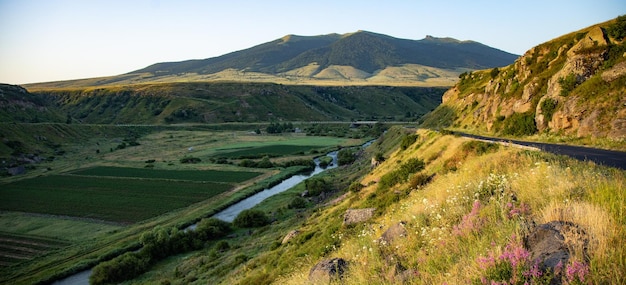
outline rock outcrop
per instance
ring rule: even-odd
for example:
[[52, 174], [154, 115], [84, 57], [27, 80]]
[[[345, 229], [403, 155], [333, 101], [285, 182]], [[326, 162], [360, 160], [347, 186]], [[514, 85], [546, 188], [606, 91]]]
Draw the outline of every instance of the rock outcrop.
[[345, 214], [344, 217], [343, 224], [346, 225], [350, 225], [362, 222], [369, 220], [373, 216], [375, 209], [376, 208], [367, 208], [363, 209], [348, 209]]
[[342, 258], [334, 258], [330, 259], [326, 259], [319, 262], [310, 270], [308, 280], [315, 284], [327, 284], [333, 281], [339, 280], [343, 278], [343, 273], [347, 270], [348, 262]]
[[[514, 115], [523, 114], [535, 122], [529, 132], [540, 133], [544, 132], [577, 137], [609, 138], [619, 140], [626, 139], [626, 66], [626, 41], [622, 39], [615, 39], [607, 32], [608, 28], [615, 24], [615, 20], [587, 28], [555, 39], [535, 47], [528, 51], [511, 65], [497, 69], [479, 71], [463, 74], [459, 83], [444, 94], [443, 103], [439, 108], [449, 110], [446, 114], [453, 113], [452, 119], [447, 121], [454, 127], [482, 131], [496, 134], [506, 132], [507, 126], [514, 129], [518, 123]], [[433, 117], [431, 124], [442, 121], [440, 117]]]
[[524, 245], [530, 253], [531, 259], [537, 261], [541, 264], [543, 270], [555, 273], [554, 279], [550, 284], [557, 284], [561, 278], [562, 269], [568, 262], [574, 250], [582, 251], [582, 255], [586, 256], [587, 247], [589, 243], [589, 238], [585, 232], [578, 226], [572, 223], [559, 221], [554, 221], [549, 223], [538, 225], [524, 238]]

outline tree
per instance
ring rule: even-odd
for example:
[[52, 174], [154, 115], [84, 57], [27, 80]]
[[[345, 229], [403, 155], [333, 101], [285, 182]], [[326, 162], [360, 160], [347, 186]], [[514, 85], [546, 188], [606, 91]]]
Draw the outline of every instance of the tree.
[[195, 232], [197, 237], [203, 241], [217, 239], [225, 236], [231, 231], [230, 224], [224, 221], [214, 218], [205, 218], [200, 221], [197, 226]]
[[313, 177], [306, 180], [305, 181], [305, 186], [307, 190], [311, 196], [317, 196], [322, 193], [325, 192], [329, 191], [331, 189], [330, 184], [325, 180], [326, 179]]
[[353, 163], [356, 159], [355, 153], [350, 149], [343, 149], [339, 151], [337, 155], [338, 159], [338, 165], [345, 165]]
[[269, 224], [270, 220], [264, 212], [259, 210], [248, 209], [243, 211], [234, 219], [233, 224], [237, 227], [241, 228], [256, 227], [260, 227]]

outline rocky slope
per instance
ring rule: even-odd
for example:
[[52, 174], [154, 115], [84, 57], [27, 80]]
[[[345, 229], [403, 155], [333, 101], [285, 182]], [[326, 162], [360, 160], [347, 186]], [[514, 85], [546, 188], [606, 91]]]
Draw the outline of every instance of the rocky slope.
[[506, 67], [467, 73], [460, 75], [461, 81], [446, 93], [443, 98], [443, 104], [425, 120], [427, 126], [449, 127], [494, 134], [518, 136], [539, 133], [557, 134], [575, 137], [607, 138], [621, 140], [626, 137], [626, 48], [624, 38], [626, 17], [619, 18], [568, 34], [532, 48], [512, 64]]

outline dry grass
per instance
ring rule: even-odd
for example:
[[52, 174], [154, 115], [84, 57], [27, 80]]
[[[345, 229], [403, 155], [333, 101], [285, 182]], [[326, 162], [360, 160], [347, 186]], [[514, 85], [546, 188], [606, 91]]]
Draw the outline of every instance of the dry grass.
[[[483, 271], [477, 261], [481, 257], [501, 254], [508, 243], [520, 241], [524, 234], [525, 226], [532, 221], [538, 224], [557, 220], [576, 223], [590, 239], [584, 256], [582, 237], [573, 233], [566, 237], [575, 260], [589, 260], [591, 271], [589, 278], [593, 283], [617, 283], [625, 281], [620, 273], [626, 270], [623, 260], [626, 251], [623, 246], [625, 227], [624, 171], [611, 171], [585, 163], [534, 152], [502, 147], [498, 151], [478, 156], [470, 155], [459, 160], [458, 171], [445, 171], [445, 162], [458, 156], [465, 139], [448, 136], [433, 135], [425, 131], [420, 131], [419, 148], [411, 147], [403, 152], [396, 152], [360, 182], [365, 185], [397, 167], [398, 163], [415, 156], [428, 162], [424, 173], [437, 173], [435, 179], [425, 187], [413, 191], [405, 198], [388, 208], [385, 214], [367, 223], [361, 232], [342, 238], [341, 245], [328, 257], [342, 257], [350, 262], [350, 269], [342, 284], [399, 284], [405, 281], [410, 284], [466, 284], [480, 277]], [[388, 227], [404, 220], [408, 234], [390, 245], [382, 246], [376, 241]], [[480, 199], [481, 206], [471, 229], [461, 236], [453, 232], [471, 212], [476, 199]], [[315, 260], [276, 283], [305, 284], [309, 268], [319, 260]], [[376, 189], [376, 185], [372, 185], [355, 194], [365, 197]], [[511, 215], [510, 207], [523, 207], [529, 207], [520, 215]], [[407, 271], [401, 274], [393, 268], [398, 261]], [[492, 196], [480, 196], [487, 190], [496, 190]], [[391, 191], [409, 187], [405, 184], [394, 187]], [[361, 199], [345, 199], [358, 204]]]

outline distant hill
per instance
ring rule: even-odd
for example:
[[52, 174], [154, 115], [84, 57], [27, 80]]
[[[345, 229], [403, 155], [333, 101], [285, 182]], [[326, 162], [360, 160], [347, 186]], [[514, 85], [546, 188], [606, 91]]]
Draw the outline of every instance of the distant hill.
[[477, 132], [513, 136], [525, 136], [543, 133], [581, 138], [608, 138], [623, 145], [626, 134], [626, 43], [626, 15], [614, 20], [592, 26], [557, 38], [537, 46], [531, 49], [509, 66], [465, 73], [461, 75], [461, 81], [443, 95], [443, 104], [425, 118], [425, 126], [436, 127], [449, 127]]
[[20, 86], [4, 84], [0, 84], [0, 122], [15, 122], [24, 123], [53, 122], [60, 121], [64, 118], [58, 111], [54, 103], [52, 98], [44, 95], [31, 94], [25, 89]]
[[512, 63], [518, 56], [472, 41], [461, 41], [450, 38], [437, 38], [429, 36], [421, 40], [400, 39], [385, 35], [364, 31], [359, 31], [354, 33], [313, 36], [304, 36], [290, 35], [246, 49], [211, 58], [176, 62], [157, 63], [136, 71], [117, 76], [26, 85], [27, 88], [56, 88], [98, 86], [160, 82], [230, 81], [257, 82], [268, 82], [295, 85], [342, 85], [451, 86], [458, 81], [458, 75], [463, 72], [472, 70], [505, 66]]
[[392, 120], [413, 121], [432, 110], [441, 103], [441, 97], [447, 88], [422, 87], [350, 86], [343, 87], [323, 86], [292, 86], [269, 83], [195, 82], [193, 83], [164, 83], [127, 86], [118, 86], [43, 90], [28, 92], [19, 86], [5, 85], [0, 87], [0, 95], [11, 92], [20, 94], [11, 103], [0, 105], [0, 122], [57, 122], [99, 124], [155, 124], [244, 122], [248, 123], [280, 121], [340, 121], [363, 120]]

